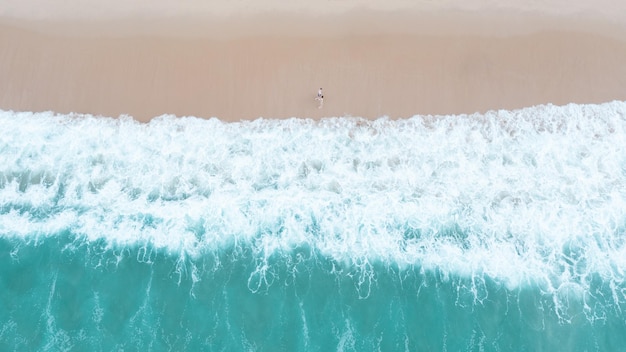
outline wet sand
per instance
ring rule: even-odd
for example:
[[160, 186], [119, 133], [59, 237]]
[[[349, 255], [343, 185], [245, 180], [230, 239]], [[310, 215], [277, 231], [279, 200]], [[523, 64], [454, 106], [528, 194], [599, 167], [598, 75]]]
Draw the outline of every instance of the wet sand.
[[[209, 23], [173, 18], [161, 21], [134, 19], [102, 19], [90, 22], [71, 20], [0, 20], [0, 108], [6, 110], [73, 112], [109, 116], [130, 115], [142, 121], [164, 114], [183, 116], [214, 117], [229, 121], [259, 118], [313, 118], [344, 116], [405, 118], [418, 114], [452, 114], [482, 112], [494, 109], [513, 109], [540, 104], [595, 103], [626, 99], [626, 31], [621, 27], [590, 19], [583, 27], [565, 18], [510, 16], [475, 17], [465, 14], [455, 19], [444, 13], [437, 17], [408, 13], [388, 13], [377, 17], [375, 11], [355, 11], [314, 17], [280, 14], [269, 16], [254, 15], [222, 17]], [[320, 110], [314, 99], [319, 87], [324, 87], [324, 106]]]

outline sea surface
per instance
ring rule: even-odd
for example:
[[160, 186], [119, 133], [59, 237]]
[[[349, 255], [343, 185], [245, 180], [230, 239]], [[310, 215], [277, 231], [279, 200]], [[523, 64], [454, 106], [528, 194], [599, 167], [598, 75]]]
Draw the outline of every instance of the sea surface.
[[126, 116], [119, 119], [72, 114], [0, 112], [0, 351], [626, 351], [626, 101], [599, 105], [536, 106], [519, 110], [452, 116], [417, 116], [405, 120], [347, 118], [268, 120], [228, 123], [215, 119], [163, 116], [143, 125]]

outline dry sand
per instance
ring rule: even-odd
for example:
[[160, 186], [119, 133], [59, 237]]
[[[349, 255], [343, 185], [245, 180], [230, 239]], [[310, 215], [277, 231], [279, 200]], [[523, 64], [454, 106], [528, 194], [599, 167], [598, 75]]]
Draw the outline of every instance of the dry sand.
[[[626, 31], [614, 11], [596, 12], [581, 16], [582, 6], [558, 15], [558, 8], [523, 11], [506, 2], [510, 8], [482, 11], [479, 5], [464, 2], [464, 8], [454, 7], [452, 1], [442, 1], [434, 11], [425, 0], [418, 9], [404, 1], [374, 2], [367, 8], [356, 7], [352, 2], [331, 2], [313, 15], [303, 13], [312, 2], [267, 0], [276, 9], [291, 3], [289, 11], [263, 12], [251, 6], [259, 3], [243, 0], [238, 7], [211, 9], [194, 0], [167, 18], [145, 13], [145, 8], [119, 8], [126, 16], [115, 13], [91, 13], [87, 7], [47, 14], [35, 0], [23, 4], [9, 0], [0, 11], [0, 109], [89, 113], [108, 116], [130, 115], [142, 121], [164, 114], [220, 118], [228, 121], [261, 117], [270, 118], [346, 116], [406, 118], [418, 114], [451, 114], [524, 107], [538, 104], [595, 103], [626, 98]], [[319, 87], [325, 88], [324, 108], [318, 109], [314, 99]], [[163, 0], [157, 0], [165, 8], [177, 5]], [[393, 12], [376, 8], [388, 2]]]

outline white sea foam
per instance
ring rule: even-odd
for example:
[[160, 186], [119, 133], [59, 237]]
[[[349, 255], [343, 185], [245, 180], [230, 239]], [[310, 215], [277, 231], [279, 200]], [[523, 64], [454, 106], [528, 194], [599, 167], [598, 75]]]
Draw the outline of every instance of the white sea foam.
[[0, 112], [0, 233], [4, 236], [31, 238], [54, 235], [66, 230], [89, 240], [106, 239], [111, 246], [152, 245], [178, 255], [194, 257], [226, 247], [251, 246], [262, 260], [250, 279], [261, 285], [269, 257], [306, 245], [321, 254], [362, 269], [364, 284], [373, 279], [366, 274], [375, 261], [472, 277], [490, 276], [512, 288], [528, 282], [565, 295], [575, 294], [577, 285], [587, 286], [593, 274], [622, 284], [626, 267], [626, 102], [614, 102], [600, 105], [539, 106], [521, 110], [443, 117], [421, 116], [399, 121], [335, 118], [316, 121], [297, 119], [224, 123], [215, 119], [160, 117], [144, 125], [127, 118], [115, 119], [45, 113]]

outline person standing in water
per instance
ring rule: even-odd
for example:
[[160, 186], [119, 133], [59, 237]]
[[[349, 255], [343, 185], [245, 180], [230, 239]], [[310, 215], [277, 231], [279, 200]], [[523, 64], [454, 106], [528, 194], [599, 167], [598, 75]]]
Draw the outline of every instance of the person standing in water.
[[323, 106], [323, 100], [324, 96], [323, 95], [322, 88], [319, 88], [317, 95], [318, 96], [314, 99], [320, 102], [318, 107], [320, 110]]

